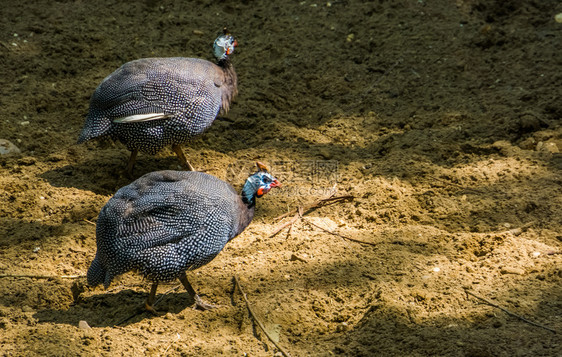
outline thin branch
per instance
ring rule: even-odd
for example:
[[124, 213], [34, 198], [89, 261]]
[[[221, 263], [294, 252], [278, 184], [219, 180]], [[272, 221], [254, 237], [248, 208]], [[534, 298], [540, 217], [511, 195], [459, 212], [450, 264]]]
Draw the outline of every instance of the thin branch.
[[254, 312], [252, 307], [247, 298], [246, 294], [242, 288], [237, 276], [234, 276], [235, 283], [245, 301], [248, 310], [253, 319], [268, 338], [284, 356], [288, 357], [292, 356], [288, 352], [281, 347], [272, 337], [265, 328], [261, 321], [259, 320]]
[[339, 234], [339, 233], [331, 231], [318, 225], [303, 217], [302, 219], [309, 224], [322, 230], [323, 231], [328, 233], [357, 243], [369, 245], [373, 246], [377, 246], [377, 243], [369, 242], [364, 241], [353, 238]]
[[528, 230], [529, 228], [535, 224], [535, 221], [532, 221], [525, 224], [520, 227], [508, 230], [508, 231], [505, 232], [515, 235], [513, 236], [517, 236]]
[[331, 196], [327, 198], [317, 200], [311, 204], [301, 206], [289, 212], [279, 216], [274, 219], [279, 220], [284, 218], [295, 214], [299, 212], [299, 209], [303, 211], [303, 215], [313, 210], [329, 205], [338, 203], [344, 201], [349, 200], [353, 200], [355, 196], [349, 195], [345, 195], [343, 196], [337, 196], [335, 197]]
[[45, 279], [54, 279], [58, 278], [69, 279], [77, 279], [85, 277], [85, 275], [64, 275], [60, 276], [50, 275], [44, 275], [24, 274], [0, 274], [0, 278], [24, 278]]
[[96, 224], [96, 223], [91, 221], [87, 219], [83, 219], [84, 221], [90, 224], [95, 226]]
[[474, 297], [482, 301], [483, 301], [489, 305], [499, 309], [510, 315], [519, 319], [527, 323], [535, 326], [549, 331], [556, 334], [558, 333], [557, 331], [553, 329], [535, 322], [529, 320], [506, 309], [494, 303], [487, 299], [477, 295], [467, 289], [465, 289], [466, 294]]
[[274, 237], [276, 235], [280, 232], [287, 227], [289, 227], [289, 231], [296, 222], [299, 218], [301, 216], [297, 213], [298, 214], [295, 214], [291, 220], [279, 226], [269, 237], [270, 238]]
[[154, 306], [160, 302], [164, 297], [170, 293], [179, 289], [182, 285], [181, 284], [175, 285], [177, 286], [171, 288], [164, 293], [157, 299], [156, 300], [153, 305]]
[[279, 220], [287, 217], [293, 215], [291, 220], [279, 226], [268, 238], [272, 238], [284, 229], [288, 227], [292, 228], [298, 219], [302, 217], [309, 212], [315, 209], [349, 200], [353, 200], [355, 196], [349, 195], [333, 197], [333, 195], [327, 198], [321, 199], [316, 201], [311, 204], [300, 206], [293, 210], [289, 212], [275, 218], [275, 220]]
[[176, 342], [181, 339], [181, 337], [179, 333], [176, 333], [177, 335], [175, 339], [171, 342], [169, 344], [164, 352], [162, 356], [164, 357], [165, 356], [168, 354], [168, 351], [172, 345]]

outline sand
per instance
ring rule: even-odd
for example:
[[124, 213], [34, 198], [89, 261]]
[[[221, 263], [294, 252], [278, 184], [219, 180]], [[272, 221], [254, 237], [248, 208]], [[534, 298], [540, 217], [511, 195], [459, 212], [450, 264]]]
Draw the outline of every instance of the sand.
[[[7, 1], [0, 13], [0, 138], [11, 142], [22, 152], [0, 155], [0, 356], [281, 356], [281, 352], [256, 327], [232, 278], [237, 275], [255, 313], [279, 344], [293, 356], [560, 356], [562, 352], [562, 156], [561, 25], [554, 16], [562, 11], [559, 1], [329, 1], [289, 1], [274, 5], [268, 1], [131, 1]], [[193, 310], [187, 293], [175, 283], [158, 287], [160, 317], [135, 313], [146, 297], [151, 284], [135, 273], [124, 274], [107, 289], [87, 287], [84, 276], [95, 254], [95, 223], [99, 211], [117, 189], [132, 181], [123, 174], [129, 153], [121, 143], [76, 143], [92, 93], [101, 80], [124, 62], [145, 57], [185, 56], [212, 59], [211, 43], [226, 24], [239, 42], [232, 59], [239, 78], [239, 93], [229, 113], [184, 149], [194, 167], [229, 181], [238, 190], [257, 159], [266, 163], [285, 186], [259, 199], [254, 222], [209, 264], [187, 275], [203, 299], [221, 307], [210, 311]], [[331, 195], [352, 195], [353, 199], [313, 210], [277, 235], [270, 237], [284, 221], [275, 217]], [[134, 178], [153, 171], [180, 168], [171, 149], [154, 156], [139, 155]], [[559, 334], [523, 321], [469, 294], [466, 290]]]

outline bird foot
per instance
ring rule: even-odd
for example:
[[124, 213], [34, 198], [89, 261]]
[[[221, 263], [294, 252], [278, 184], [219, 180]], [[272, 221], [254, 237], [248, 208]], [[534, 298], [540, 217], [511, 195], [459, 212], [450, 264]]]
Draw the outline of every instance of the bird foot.
[[197, 295], [195, 295], [194, 300], [195, 300], [195, 304], [193, 308], [193, 309], [197, 309], [204, 310], [204, 311], [214, 309], [219, 307], [219, 305], [215, 305], [208, 303], [203, 300]]
[[144, 308], [145, 311], [147, 311], [155, 316], [161, 316], [164, 314], [159, 312], [153, 307], [154, 306], [147, 304], [149, 303], [145, 303]]

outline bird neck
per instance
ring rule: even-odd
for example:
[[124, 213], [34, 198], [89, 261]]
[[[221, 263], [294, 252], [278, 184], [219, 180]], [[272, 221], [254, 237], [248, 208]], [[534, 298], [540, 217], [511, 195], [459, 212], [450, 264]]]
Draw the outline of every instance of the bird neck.
[[218, 61], [218, 65], [222, 70], [224, 74], [226, 84], [233, 87], [234, 96], [235, 95], [237, 91], [237, 76], [231, 61], [229, 57], [226, 58]]
[[218, 60], [217, 64], [221, 67], [221, 68], [226, 69], [233, 66], [232, 65], [232, 64], [229, 57], [225, 57], [225, 58]]
[[251, 179], [247, 179], [243, 187], [241, 195], [242, 196], [242, 200], [244, 203], [249, 208], [253, 208], [255, 205], [257, 188], [255, 183]]
[[237, 75], [231, 62], [228, 57], [218, 61], [218, 65], [222, 70], [222, 81], [223, 85], [221, 85], [221, 97], [222, 101], [221, 106], [221, 115], [225, 114], [229, 111], [230, 105], [233, 99], [238, 93], [237, 86]]

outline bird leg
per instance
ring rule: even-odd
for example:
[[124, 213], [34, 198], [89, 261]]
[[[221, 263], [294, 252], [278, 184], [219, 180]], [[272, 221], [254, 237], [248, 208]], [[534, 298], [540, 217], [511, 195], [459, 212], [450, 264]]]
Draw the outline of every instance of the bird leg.
[[136, 161], [137, 153], [138, 155], [138, 151], [137, 149], [133, 149], [131, 152], [131, 154], [127, 165], [126, 172], [129, 178], [131, 178], [134, 165]]
[[181, 164], [184, 168], [190, 171], [196, 171], [193, 167], [188, 161], [180, 145], [174, 144], [172, 145], [172, 149], [176, 154]]
[[207, 303], [204, 301], [198, 296], [193, 288], [189, 282], [185, 273], [185, 271], [179, 278], [180, 281], [183, 285], [192, 299], [196, 302], [194, 308], [199, 308], [202, 310], [208, 310], [212, 309], [217, 308], [217, 306]]
[[150, 293], [149, 294], [145, 303], [145, 309], [149, 312], [156, 316], [157, 316], [161, 315], [155, 310], [153, 306], [158, 285], [158, 282], [153, 282]]

